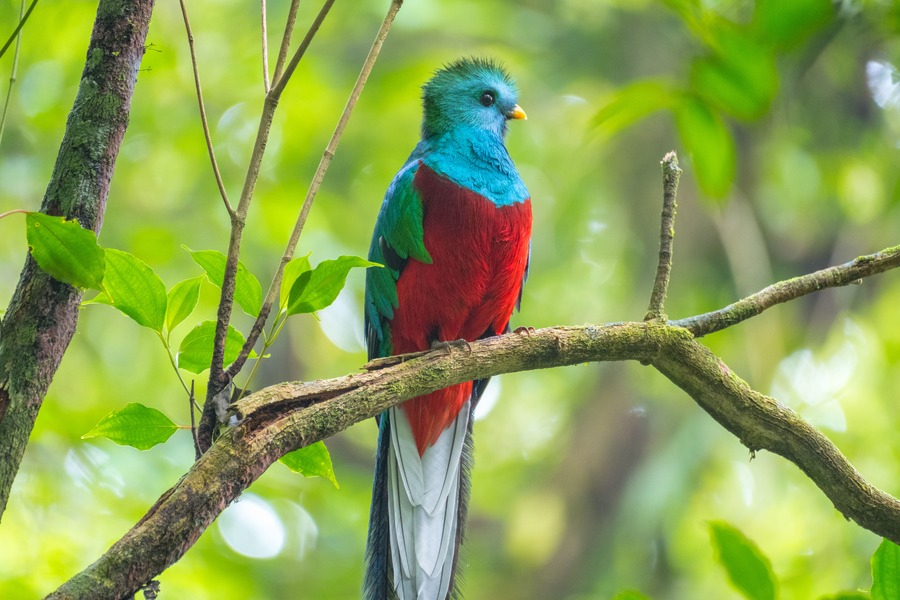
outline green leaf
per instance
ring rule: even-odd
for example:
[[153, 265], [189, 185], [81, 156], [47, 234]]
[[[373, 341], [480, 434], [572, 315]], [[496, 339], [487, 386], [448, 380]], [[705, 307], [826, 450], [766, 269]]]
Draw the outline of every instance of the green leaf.
[[[176, 358], [176, 363], [178, 367], [193, 373], [198, 374], [209, 368], [212, 361], [216, 322], [209, 320], [200, 324], [190, 331], [181, 342]], [[245, 341], [244, 336], [233, 327], [229, 325], [226, 337], [224, 360], [225, 365], [229, 364], [236, 359]], [[255, 353], [251, 353], [251, 357], [255, 357]]]
[[287, 314], [311, 313], [326, 307], [334, 301], [346, 282], [346, 278], [350, 270], [355, 267], [382, 267], [378, 263], [374, 263], [356, 256], [342, 256], [337, 259], [321, 261], [314, 270], [301, 273], [291, 288], [288, 303]]
[[118, 444], [131, 446], [141, 450], [146, 450], [166, 441], [178, 428], [172, 421], [161, 412], [157, 410], [138, 403], [130, 403], [123, 408], [110, 413], [102, 419], [89, 431], [83, 435], [82, 439], [97, 437], [105, 437]]
[[603, 137], [611, 137], [644, 118], [657, 111], [674, 107], [678, 100], [680, 93], [674, 89], [670, 82], [662, 80], [646, 80], [629, 85], [615, 92], [593, 118], [592, 124]]
[[834, 595], [824, 596], [818, 600], [870, 600], [871, 596], [865, 593], [852, 591], [853, 592], [842, 592]]
[[[235, 278], [235, 284], [234, 299], [242, 308], [245, 312], [254, 317], [258, 316], [262, 303], [262, 289], [258, 280], [239, 260]], [[205, 270], [210, 281], [221, 288], [224, 279], [224, 275], [227, 258], [220, 252], [212, 250], [195, 251], [183, 246], [191, 255], [194, 261]]]
[[690, 75], [691, 89], [719, 111], [746, 121], [758, 118], [767, 111], [778, 90], [778, 76], [774, 55], [770, 50], [749, 37], [741, 30], [728, 27], [718, 28], [713, 55], [699, 58], [693, 61]]
[[871, 559], [873, 582], [871, 593], [873, 600], [900, 600], [900, 547], [885, 538], [881, 543]]
[[295, 282], [302, 274], [311, 270], [310, 259], [311, 252], [304, 256], [294, 258], [286, 265], [283, 274], [280, 290], [279, 308], [283, 310], [287, 308], [290, 292]]
[[174, 285], [169, 291], [167, 297], [167, 308], [165, 318], [165, 322], [166, 330], [171, 333], [174, 328], [188, 317], [192, 313], [198, 302], [201, 283], [204, 276], [200, 276], [182, 281]]
[[679, 106], [675, 114], [677, 126], [684, 146], [693, 159], [693, 166], [701, 189], [711, 197], [721, 199], [727, 194], [734, 178], [736, 163], [734, 143], [730, 132], [718, 114], [710, 110], [703, 102], [687, 97]]
[[49, 216], [41, 213], [31, 212], [26, 215], [26, 236], [33, 258], [42, 269], [56, 279], [82, 289], [101, 289], [104, 274], [105, 262], [103, 250], [97, 243], [94, 231], [82, 228], [76, 220], [67, 221], [60, 217]]
[[322, 440], [311, 445], [291, 452], [283, 456], [280, 460], [291, 470], [307, 477], [323, 477], [329, 480], [336, 488], [340, 488], [335, 476], [329, 451]]
[[715, 521], [710, 523], [711, 536], [717, 559], [726, 570], [733, 586], [737, 589], [749, 600], [773, 600], [776, 596], [776, 581], [769, 561], [752, 541], [747, 538], [737, 529], [725, 522]]
[[103, 281], [104, 295], [99, 295], [90, 301], [106, 304], [116, 308], [139, 324], [159, 332], [162, 331], [167, 305], [165, 285], [149, 266], [131, 254], [123, 251], [107, 248], [105, 252], [106, 267]]
[[792, 0], [788, 3], [781, 0], [756, 0], [754, 17], [750, 27], [760, 42], [769, 45], [775, 45], [785, 49], [798, 46], [811, 34], [826, 24], [837, 15], [832, 0]]

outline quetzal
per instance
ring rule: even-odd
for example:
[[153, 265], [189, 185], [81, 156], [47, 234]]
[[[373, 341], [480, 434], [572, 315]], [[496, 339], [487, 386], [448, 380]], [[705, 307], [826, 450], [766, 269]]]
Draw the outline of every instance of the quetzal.
[[[517, 88], [505, 69], [485, 59], [461, 59], [439, 70], [423, 87], [423, 117], [421, 139], [388, 188], [376, 222], [368, 258], [386, 267], [367, 270], [365, 316], [369, 358], [426, 350], [442, 342], [479, 339], [508, 332], [511, 314], [519, 302], [529, 263], [532, 220], [530, 196], [503, 143], [509, 120], [527, 118], [517, 103]], [[473, 410], [488, 380], [459, 384], [410, 400], [381, 414], [366, 557], [365, 596], [368, 600], [444, 600], [452, 593], [467, 510]]]

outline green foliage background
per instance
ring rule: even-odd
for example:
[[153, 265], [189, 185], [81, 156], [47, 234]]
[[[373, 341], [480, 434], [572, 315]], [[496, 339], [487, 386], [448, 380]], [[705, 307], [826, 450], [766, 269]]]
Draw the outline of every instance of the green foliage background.
[[[441, 64], [470, 53], [502, 58], [517, 79], [529, 121], [512, 123], [508, 146], [534, 198], [535, 226], [531, 275], [516, 325], [542, 326], [641, 319], [655, 269], [661, 189], [658, 162], [667, 149], [678, 149], [686, 172], [679, 196], [675, 267], [666, 311], [674, 318], [711, 310], [773, 282], [898, 243], [900, 227], [900, 89], [890, 65], [900, 65], [900, 10], [889, 0], [822, 3], [726, 0], [649, 2], [406, 0], [328, 174], [297, 253], [313, 252], [313, 263], [343, 254], [364, 255], [383, 191], [419, 137], [419, 86]], [[746, 449], [657, 373], [635, 364], [613, 364], [508, 375], [493, 381], [475, 432], [477, 449], [464, 586], [468, 598], [609, 598], [627, 587], [657, 599], [737, 597], [710, 544], [709, 521], [726, 521], [744, 532], [770, 560], [782, 598], [811, 598], [871, 587], [869, 559], [881, 540], [844, 520], [795, 466], [764, 452], [751, 461]], [[194, 454], [186, 431], [145, 453], [82, 435], [112, 410], [139, 401], [186, 425], [188, 404], [155, 335], [104, 306], [85, 306], [76, 335], [47, 397], [0, 529], [0, 598], [30, 598], [46, 593], [101, 554], [190, 466]], [[815, 294], [705, 340], [736, 372], [821, 426], [872, 483], [900, 495], [897, 393], [900, 371], [900, 279], [891, 272], [853, 288]], [[329, 441], [340, 489], [276, 465], [216, 522], [184, 559], [160, 576], [164, 598], [353, 598], [359, 595], [375, 436], [374, 424], [363, 423]], [[202, 272], [182, 248], [225, 250], [229, 226], [209, 168], [196, 108], [188, 50], [177, 2], [159, 2], [155, 11], [131, 120], [113, 180], [101, 245], [130, 251], [159, 273], [168, 286]], [[266, 284], [278, 261], [304, 193], [387, 5], [385, 1], [338, 2], [281, 100], [246, 233], [242, 262]], [[78, 83], [96, 2], [40, 3], [24, 31], [19, 71], [0, 153], [0, 211], [38, 208]], [[238, 195], [262, 103], [258, 2], [196, 0], [189, 3], [213, 137], [230, 194]], [[294, 317], [262, 366], [255, 385], [338, 376], [356, 370], [366, 360], [362, 339], [363, 270], [354, 270], [337, 302], [317, 316]], [[16, 283], [26, 247], [24, 226], [17, 215], [0, 221], [0, 304], [5, 305]], [[175, 331], [180, 336], [214, 313], [217, 289], [204, 282], [198, 311]], [[270, 0], [271, 51], [274, 55], [288, 3]], [[20, 2], [0, 0], [0, 36], [13, 29]], [[867, 71], [888, 73], [879, 97], [868, 83]], [[9, 79], [11, 54], [0, 60], [0, 82]], [[308, 23], [318, 6], [302, 2], [301, 23]], [[235, 326], [247, 329], [250, 317], [237, 313]]]

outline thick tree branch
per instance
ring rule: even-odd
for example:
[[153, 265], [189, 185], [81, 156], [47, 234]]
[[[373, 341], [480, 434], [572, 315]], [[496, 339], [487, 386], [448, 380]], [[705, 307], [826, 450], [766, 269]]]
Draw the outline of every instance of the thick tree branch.
[[[114, 165], [128, 121], [132, 94], [143, 52], [154, 0], [100, 0], [80, 85], [66, 128], [52, 176], [41, 206], [42, 212], [78, 220], [84, 227], [100, 231]], [[0, 329], [0, 515], [5, 508], [10, 489], [46, 391], [74, 332], [82, 293], [70, 285], [58, 282], [38, 268], [29, 255]]]
[[788, 408], [750, 388], [685, 329], [654, 321], [593, 326], [548, 328], [526, 335], [514, 333], [471, 343], [471, 350], [435, 351], [382, 369], [309, 384], [284, 382], [251, 395], [232, 408], [240, 424], [217, 441], [184, 478], [162, 496], [141, 521], [96, 562], [64, 584], [51, 598], [117, 598], [132, 592], [178, 560], [224, 508], [281, 456], [292, 450], [328, 437], [405, 400], [460, 382], [512, 372], [600, 361], [635, 360], [651, 364], [696, 400], [698, 404], [753, 451], [768, 449], [796, 463], [846, 517], [895, 542], [900, 541], [900, 502], [866, 482], [826, 437]]
[[753, 452], [764, 449], [784, 457], [798, 466], [823, 492], [843, 515], [869, 530], [900, 544], [900, 501], [867, 482], [828, 438], [791, 409], [752, 389], [723, 362], [705, 347], [688, 336], [670, 336], [667, 345], [652, 362], [653, 366], [694, 399], [702, 408]]
[[782, 281], [769, 286], [722, 309], [670, 322], [671, 325], [685, 328], [698, 337], [719, 331], [753, 317], [774, 306], [826, 288], [839, 287], [859, 282], [862, 278], [881, 273], [900, 266], [900, 244], [872, 254], [861, 256], [845, 264], [834, 266], [809, 274]]

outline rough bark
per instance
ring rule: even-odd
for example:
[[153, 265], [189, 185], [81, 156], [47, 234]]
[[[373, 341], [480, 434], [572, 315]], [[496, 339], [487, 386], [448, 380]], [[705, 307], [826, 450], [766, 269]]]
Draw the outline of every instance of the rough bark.
[[[102, 0], [99, 4], [78, 92], [69, 118], [51, 179], [42, 202], [41, 212], [77, 220], [86, 228], [100, 232], [114, 166], [128, 121], [132, 94], [142, 56], [154, 0]], [[0, 328], [0, 517], [5, 509], [11, 488], [36, 418], [52, 378], [73, 335], [77, 321], [81, 292], [72, 286], [58, 282], [42, 271], [29, 256]]]

